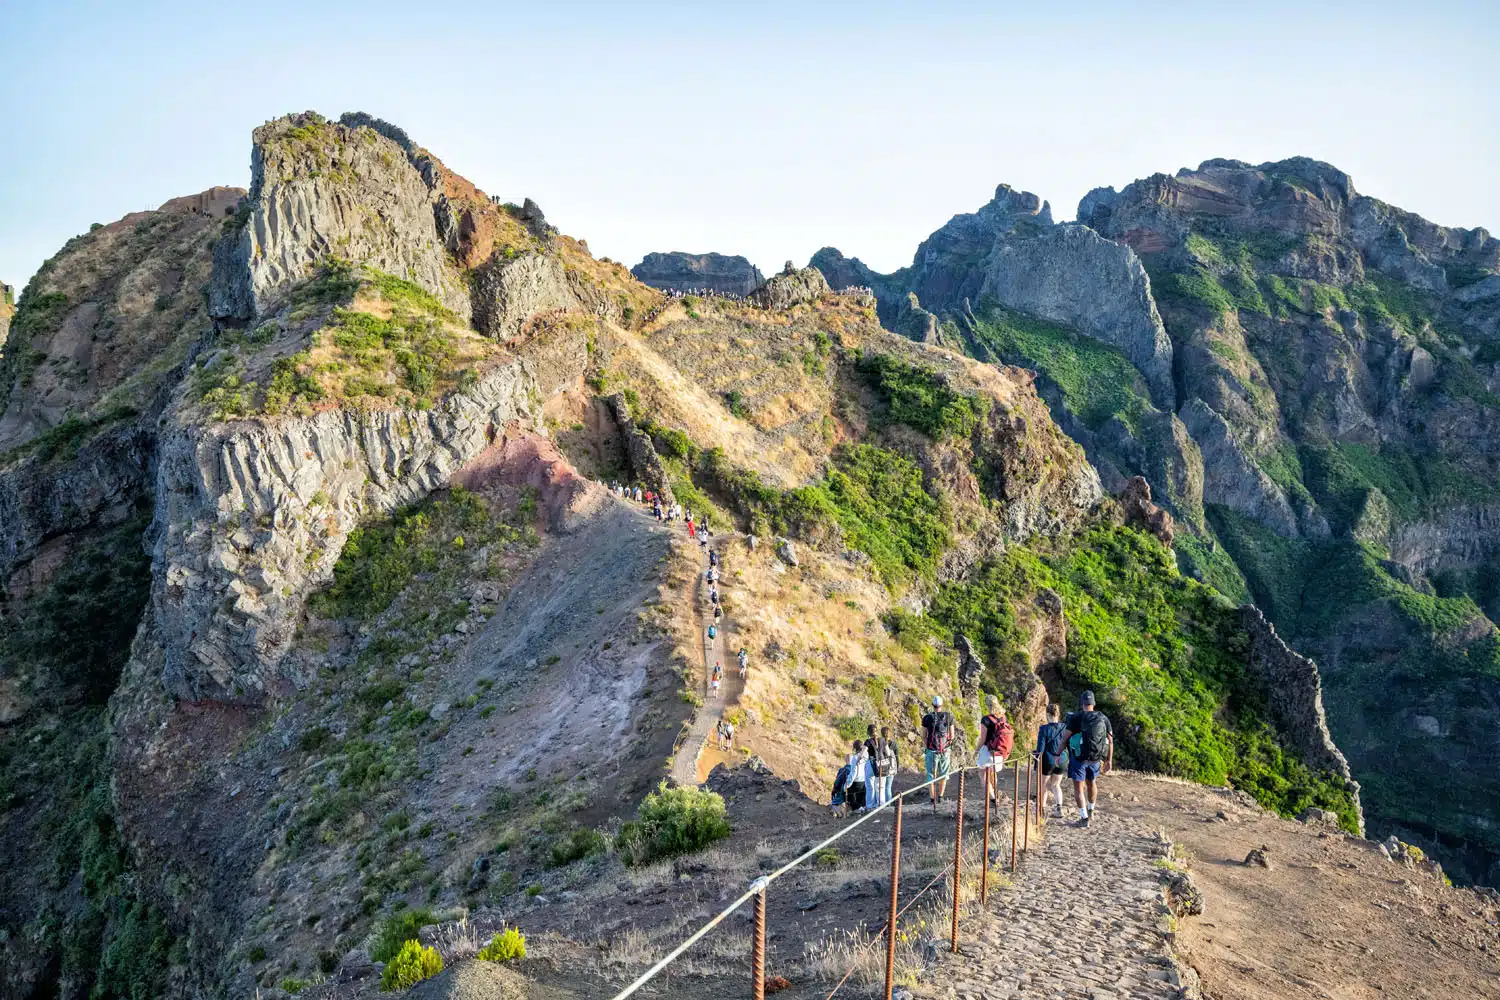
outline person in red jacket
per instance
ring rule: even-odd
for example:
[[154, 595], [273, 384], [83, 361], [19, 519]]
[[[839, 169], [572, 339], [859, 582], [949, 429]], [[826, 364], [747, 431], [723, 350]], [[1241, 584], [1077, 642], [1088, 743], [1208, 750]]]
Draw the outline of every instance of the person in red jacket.
[[1000, 773], [1013, 746], [1014, 734], [996, 695], [989, 695], [987, 702], [988, 713], [981, 720], [980, 744], [976, 756], [977, 766], [993, 768], [994, 772], [990, 780], [991, 803], [999, 804]]

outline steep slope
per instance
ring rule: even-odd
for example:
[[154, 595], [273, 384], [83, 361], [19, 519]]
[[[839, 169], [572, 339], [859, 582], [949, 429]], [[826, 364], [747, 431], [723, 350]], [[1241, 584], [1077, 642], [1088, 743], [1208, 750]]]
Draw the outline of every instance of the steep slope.
[[[1089, 194], [1079, 206], [1079, 224], [1053, 226], [1041, 200], [1006, 189], [976, 215], [956, 217], [924, 244], [911, 268], [882, 277], [828, 249], [813, 260], [837, 283], [858, 281], [876, 289], [883, 315], [906, 309], [913, 294], [934, 311], [935, 336], [975, 354], [1031, 366], [1059, 424], [1084, 447], [1112, 490], [1130, 475], [1144, 475], [1180, 522], [1175, 545], [1184, 570], [1240, 600], [1254, 599], [1296, 645], [1324, 665], [1332, 729], [1366, 787], [1372, 822], [1439, 849], [1466, 877], [1492, 881], [1499, 844], [1483, 815], [1500, 793], [1464, 763], [1495, 752], [1493, 727], [1462, 725], [1466, 712], [1497, 709], [1492, 551], [1496, 303], [1500, 301], [1500, 244], [1483, 231], [1446, 229], [1356, 192], [1348, 177], [1328, 165], [1297, 159], [1257, 166], [1226, 160]], [[1122, 269], [1137, 276], [1126, 287], [1111, 277]]]

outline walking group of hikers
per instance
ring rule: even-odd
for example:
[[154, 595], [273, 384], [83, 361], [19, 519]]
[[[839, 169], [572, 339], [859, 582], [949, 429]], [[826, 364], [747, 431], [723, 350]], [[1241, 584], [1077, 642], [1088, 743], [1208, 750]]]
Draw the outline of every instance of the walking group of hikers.
[[[1064, 818], [1062, 781], [1065, 775], [1073, 782], [1073, 799], [1078, 812], [1077, 826], [1087, 827], [1097, 802], [1097, 778], [1112, 769], [1114, 741], [1110, 719], [1096, 708], [1094, 693], [1086, 690], [1080, 698], [1079, 710], [1063, 718], [1059, 704], [1048, 705], [1046, 722], [1038, 728], [1033, 756], [1041, 776], [1040, 810], [1054, 809], [1054, 818]], [[831, 803], [836, 815], [853, 815], [879, 808], [892, 800], [894, 778], [899, 771], [898, 743], [890, 737], [889, 729], [870, 726], [865, 740], [854, 740], [846, 762], [837, 772]], [[924, 773], [934, 814], [945, 795], [957, 743], [957, 721], [940, 696], [933, 696], [931, 708], [921, 720], [924, 755]], [[1015, 746], [1015, 732], [996, 696], [987, 697], [987, 713], [980, 721], [979, 741], [974, 756], [975, 766], [998, 771], [1004, 767]], [[992, 803], [1000, 803], [999, 776], [988, 784]]]

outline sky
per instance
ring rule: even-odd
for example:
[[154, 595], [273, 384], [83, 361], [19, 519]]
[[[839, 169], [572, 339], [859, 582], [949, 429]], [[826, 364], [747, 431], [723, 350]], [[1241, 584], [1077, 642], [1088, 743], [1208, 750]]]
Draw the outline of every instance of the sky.
[[650, 250], [741, 253], [768, 272], [832, 245], [884, 272], [908, 264], [918, 243], [954, 214], [979, 208], [1002, 181], [1050, 200], [1055, 219], [1072, 219], [1085, 192], [1222, 156], [1258, 162], [1305, 154], [1351, 173], [1357, 189], [1446, 225], [1500, 227], [1500, 3], [1434, 0], [1424, 3], [1017, 3], [803, 4], [499, 3], [264, 3], [232, 8], [136, 0], [128, 5], [0, 0], [0, 279], [20, 288], [42, 261], [87, 227], [217, 184], [248, 186], [251, 129], [286, 112], [362, 110], [392, 121], [481, 188], [512, 201], [532, 196], [562, 231], [587, 240], [593, 253], [633, 264]]

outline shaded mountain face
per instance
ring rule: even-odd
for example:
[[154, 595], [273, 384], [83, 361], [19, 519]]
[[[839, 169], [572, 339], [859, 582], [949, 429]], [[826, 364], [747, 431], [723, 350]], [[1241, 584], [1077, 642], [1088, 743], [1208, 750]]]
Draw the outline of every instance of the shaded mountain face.
[[1496, 423], [1500, 416], [1500, 243], [1482, 229], [1449, 229], [1358, 193], [1348, 176], [1326, 164], [1301, 158], [1258, 165], [1225, 160], [1092, 192], [1081, 201], [1076, 224], [1053, 225], [1041, 199], [1000, 187], [995, 200], [975, 215], [958, 216], [922, 244], [911, 267], [882, 276], [828, 248], [812, 260], [836, 286], [856, 282], [873, 287], [894, 327], [919, 309], [933, 314], [919, 337], [1032, 369], [1057, 421], [1086, 451], [1109, 489], [1142, 474], [1179, 521], [1175, 545], [1183, 570], [1238, 599], [1256, 601], [1295, 645], [1321, 662], [1332, 729], [1365, 786], [1372, 827], [1421, 837], [1473, 878], [1494, 882], [1500, 842], [1487, 816], [1500, 800], [1500, 782], [1474, 763], [1500, 752], [1500, 670], [1494, 620], [1500, 610]]
[[[421, 907], [473, 906], [500, 920], [528, 902], [527, 886], [568, 887], [658, 781], [701, 688], [700, 548], [599, 484], [636, 482], [688, 505], [736, 561], [725, 599], [758, 664], [742, 700], [742, 741], [820, 797], [855, 720], [881, 721], [916, 760], [921, 704], [946, 695], [971, 741], [982, 695], [1001, 697], [1024, 732], [1056, 701], [1091, 688], [1116, 720], [1121, 763], [1244, 790], [1265, 807], [1291, 816], [1315, 806], [1361, 830], [1360, 792], [1323, 718], [1319, 672], [1259, 616], [1177, 570], [1171, 521], [1140, 480], [1116, 503], [1083, 449], [1151, 441], [1179, 496], [1206, 491], [1199, 449], [1157, 371], [1168, 353], [1136, 253], [1082, 226], [1054, 227], [1044, 204], [1010, 191], [933, 242], [917, 286], [887, 306], [896, 278], [831, 283], [818, 268], [786, 269], [745, 297], [668, 297], [548, 224], [539, 206], [491, 198], [387, 121], [298, 113], [254, 130], [249, 191], [217, 188], [71, 240], [25, 289], [4, 348], [0, 531], [0, 989], [7, 997], [244, 995], [327, 974]], [[1107, 391], [1074, 416], [1046, 376], [998, 362], [1022, 336], [1110, 364]], [[1055, 277], [1080, 260], [1103, 274], [1081, 290]], [[1089, 317], [1087, 288], [1111, 302], [1117, 327]], [[1173, 502], [1194, 533], [1212, 530], [1204, 507]], [[988, 263], [979, 278], [943, 262], [955, 255]], [[925, 345], [883, 327], [889, 308]]]
[[716, 253], [696, 254], [675, 251], [664, 253], [650, 252], [630, 271], [638, 280], [651, 287], [679, 292], [706, 291], [739, 296], [747, 295], [762, 284], [764, 279], [760, 271], [743, 256], [727, 256]]

